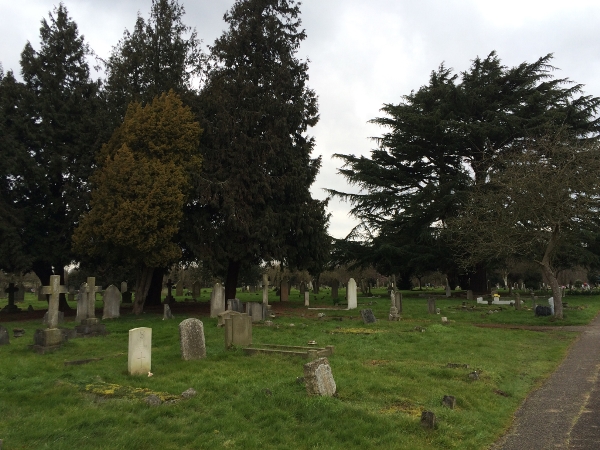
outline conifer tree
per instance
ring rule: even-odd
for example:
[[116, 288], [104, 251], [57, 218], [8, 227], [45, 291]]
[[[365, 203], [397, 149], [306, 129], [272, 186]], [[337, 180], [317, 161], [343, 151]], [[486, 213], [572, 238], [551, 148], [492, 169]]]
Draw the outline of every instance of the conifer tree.
[[310, 158], [315, 142], [305, 132], [318, 121], [317, 97], [308, 86], [308, 64], [297, 57], [298, 48], [306, 36], [301, 26], [299, 5], [290, 0], [237, 0], [224, 18], [229, 27], [211, 48], [211, 66], [200, 100], [204, 133], [201, 142], [203, 157], [203, 172], [197, 179], [196, 200], [189, 204], [186, 241], [195, 254], [213, 262], [214, 268], [226, 274], [225, 285], [227, 299], [234, 297], [240, 266], [274, 259], [291, 266], [319, 261], [317, 242], [327, 241], [328, 216], [325, 212], [325, 203], [312, 198], [309, 189], [320, 169], [320, 158]]

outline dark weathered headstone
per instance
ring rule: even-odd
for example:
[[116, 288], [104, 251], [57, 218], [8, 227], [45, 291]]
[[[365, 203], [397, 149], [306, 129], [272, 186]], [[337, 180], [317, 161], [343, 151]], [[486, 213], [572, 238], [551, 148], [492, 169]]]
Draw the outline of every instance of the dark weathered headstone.
[[364, 323], [367, 324], [371, 323], [375, 323], [377, 320], [374, 315], [372, 310], [370, 309], [362, 309], [364, 310], [360, 310], [360, 313]]
[[8, 294], [8, 304], [2, 310], [9, 313], [13, 313], [21, 311], [15, 304], [15, 296], [16, 292], [20, 289], [13, 284], [15, 283], [9, 283], [9, 286], [3, 291]]
[[9, 338], [8, 330], [4, 327], [0, 325], [0, 345], [7, 345], [10, 343]]
[[120, 317], [121, 292], [115, 285], [110, 285], [106, 290], [103, 297], [104, 308], [103, 309], [103, 315], [102, 319], [112, 319]]
[[192, 299], [194, 300], [198, 300], [196, 299], [200, 298], [201, 292], [201, 284], [199, 281], [195, 281], [192, 285]]
[[194, 318], [190, 318], [183, 321], [179, 324], [180, 344], [182, 359], [189, 360], [201, 359], [206, 357], [206, 349], [204, 332], [203, 327], [203, 322]]
[[308, 395], [333, 396], [336, 392], [336, 386], [328, 359], [324, 357], [310, 362], [304, 365], [304, 379]]
[[535, 308], [535, 316], [551, 316], [552, 314], [551, 308], [548, 306], [537, 305]]
[[172, 312], [169, 304], [163, 304], [164, 311], [163, 316], [163, 320], [168, 320], [173, 318]]
[[433, 412], [429, 411], [423, 411], [421, 415], [421, 424], [424, 428], [433, 429], [435, 428], [436, 420], [435, 414]]
[[227, 300], [227, 310], [235, 311], [238, 312], [243, 313], [243, 304], [239, 299], [235, 298], [236, 299], [231, 299]]
[[331, 295], [332, 299], [337, 299], [339, 296], [338, 292], [339, 288], [339, 281], [336, 279], [334, 279], [331, 284]]
[[428, 305], [428, 313], [431, 314], [436, 314], [436, 312], [435, 299], [431, 298], [430, 297], [427, 301]]
[[442, 404], [442, 405], [447, 407], [450, 409], [455, 409], [456, 404], [456, 400], [454, 396], [450, 396], [446, 395], [443, 397]]
[[281, 283], [280, 288], [280, 300], [283, 301], [287, 301], [289, 300], [289, 296], [288, 281], [284, 279]]
[[515, 309], [517, 310], [521, 310], [521, 300], [520, 295], [518, 292], [516, 295], [515, 305]]

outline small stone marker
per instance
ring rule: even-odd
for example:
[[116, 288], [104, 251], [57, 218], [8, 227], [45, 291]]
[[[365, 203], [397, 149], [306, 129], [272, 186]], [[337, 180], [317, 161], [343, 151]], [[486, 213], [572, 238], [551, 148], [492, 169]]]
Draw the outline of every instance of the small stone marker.
[[163, 304], [164, 311], [163, 316], [163, 320], [168, 320], [173, 318], [172, 312], [170, 306], [171, 305], [164, 303], [166, 304]]
[[347, 308], [348, 310], [357, 308], [357, 286], [355, 281], [352, 277], [348, 282], [347, 289], [347, 296], [348, 306]]
[[434, 413], [430, 411], [423, 411], [421, 415], [421, 424], [424, 428], [433, 429], [435, 428], [436, 418]]
[[447, 317], [443, 317], [441, 318], [442, 324], [448, 324], [448, 319]]
[[516, 293], [515, 308], [517, 310], [521, 310], [521, 301], [520, 294], [518, 293]]
[[389, 317], [389, 321], [399, 321], [400, 319], [400, 315], [398, 314], [398, 310], [395, 306], [391, 306], [390, 309]]
[[367, 324], [372, 323], [376, 323], [377, 320], [374, 315], [372, 309], [364, 309], [360, 311], [360, 313], [364, 323]]
[[431, 314], [436, 314], [436, 312], [435, 299], [431, 298], [430, 297], [427, 301], [428, 305], [428, 313]]
[[268, 295], [269, 281], [268, 276], [267, 274], [263, 274], [262, 280], [263, 286], [263, 304], [268, 304]]
[[205, 339], [203, 327], [203, 322], [194, 318], [190, 318], [183, 321], [179, 324], [180, 341], [180, 345], [182, 357], [185, 361], [192, 360], [201, 359], [206, 357], [206, 352]]
[[236, 314], [224, 319], [225, 327], [225, 346], [227, 350], [232, 346], [248, 346], [252, 344], [252, 318], [246, 314]]
[[7, 345], [10, 343], [8, 331], [6, 328], [0, 325], [0, 345]]
[[104, 302], [103, 315], [102, 319], [112, 319], [120, 317], [121, 292], [115, 285], [110, 285], [104, 292], [103, 301]]
[[280, 285], [280, 300], [283, 301], [288, 301], [289, 299], [289, 288], [288, 281], [283, 279]]
[[310, 294], [308, 291], [304, 293], [304, 306], [308, 307], [309, 305], [310, 307]]
[[147, 327], [141, 327], [129, 330], [128, 363], [128, 371], [130, 375], [137, 375], [141, 374], [145, 375], [151, 371], [151, 353], [152, 329]]
[[48, 307], [48, 328], [52, 329], [58, 327], [59, 297], [60, 293], [67, 293], [67, 287], [60, 285], [60, 275], [50, 275], [50, 286], [43, 286], [43, 294], [49, 294], [50, 296]]
[[336, 386], [328, 359], [324, 357], [322, 357], [304, 365], [304, 379], [306, 386], [307, 393], [310, 395], [333, 396], [336, 392]]
[[211, 299], [210, 318], [216, 318], [220, 312], [225, 311], [225, 296], [224, 287], [220, 283], [216, 283], [213, 288], [211, 295]]
[[467, 300], [473, 300], [473, 291], [471, 290], [467, 290]]
[[192, 285], [192, 299], [194, 300], [198, 300], [196, 299], [200, 298], [201, 292], [201, 284], [199, 281], [195, 281]]
[[447, 407], [450, 409], [455, 409], [456, 403], [456, 398], [453, 396], [444, 395], [442, 402], [442, 405]]

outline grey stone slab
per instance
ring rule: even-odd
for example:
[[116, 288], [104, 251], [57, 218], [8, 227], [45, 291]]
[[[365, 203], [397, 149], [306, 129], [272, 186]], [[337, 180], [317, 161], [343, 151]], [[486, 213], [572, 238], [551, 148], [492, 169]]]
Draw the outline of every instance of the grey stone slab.
[[103, 315], [102, 319], [113, 319], [120, 317], [121, 291], [114, 285], [110, 285], [104, 292], [103, 301], [104, 302]]
[[186, 360], [194, 360], [201, 359], [206, 357], [206, 346], [203, 326], [203, 322], [198, 319], [190, 318], [183, 321], [179, 324], [180, 344], [182, 359]]
[[304, 378], [308, 395], [333, 396], [336, 392], [336, 385], [328, 359], [324, 357], [310, 362], [304, 365]]
[[366, 324], [375, 323], [377, 320], [374, 315], [372, 310], [370, 309], [364, 309], [360, 311], [360, 313], [364, 323]]

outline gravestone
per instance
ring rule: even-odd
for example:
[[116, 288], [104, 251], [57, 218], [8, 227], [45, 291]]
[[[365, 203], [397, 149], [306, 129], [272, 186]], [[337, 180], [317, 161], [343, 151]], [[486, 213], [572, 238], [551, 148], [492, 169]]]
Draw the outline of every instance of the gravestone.
[[8, 287], [4, 289], [4, 292], [8, 294], [8, 304], [2, 310], [9, 313], [16, 313], [22, 310], [15, 305], [15, 294], [18, 290], [18, 287], [15, 286], [14, 283], [9, 283]]
[[521, 310], [521, 301], [520, 294], [518, 293], [516, 293], [515, 300], [515, 309], [517, 310]]
[[8, 331], [6, 328], [0, 325], [0, 345], [7, 345], [10, 343]]
[[301, 298], [303, 298], [306, 291], [306, 285], [304, 281], [303, 281], [300, 283], [299, 290]]
[[43, 288], [44, 287], [40, 286], [37, 289], [37, 300], [40, 301], [46, 301], [46, 295], [43, 294]]
[[240, 312], [232, 310], [228, 310], [223, 312], [218, 315], [218, 320], [217, 327], [224, 327], [225, 325], [225, 320], [233, 316], [234, 315], [240, 315], [245, 313], [241, 312]]
[[184, 295], [183, 288], [183, 282], [184, 281], [180, 280], [177, 282], [176, 289], [176, 296], [181, 297]]
[[398, 310], [395, 306], [391, 306], [390, 309], [389, 317], [389, 321], [399, 321], [400, 319], [400, 315], [398, 314]]
[[554, 307], [555, 309], [554, 299], [555, 298], [551, 297], [548, 299], [548, 303], [551, 311], [551, 315], [554, 315]]
[[112, 319], [120, 317], [120, 313], [121, 293], [117, 287], [111, 284], [106, 290], [103, 297], [104, 306], [103, 311], [103, 315], [102, 319]]
[[88, 317], [88, 308], [87, 293], [86, 295], [87, 289], [87, 283], [83, 282], [80, 287], [79, 292], [76, 297], [77, 299], [77, 312], [75, 322], [80, 323]]
[[24, 302], [25, 290], [23, 283], [19, 283], [17, 287], [19, 289], [15, 292], [15, 296], [14, 299], [15, 303], [20, 303]]
[[128, 371], [130, 375], [148, 374], [151, 370], [151, 353], [152, 329], [147, 327], [141, 327], [129, 330], [128, 359]]
[[167, 296], [163, 302], [165, 304], [171, 304], [175, 302], [175, 299], [172, 294], [172, 288], [174, 284], [173, 283], [170, 278], [168, 279], [166, 284], [167, 288]]
[[204, 332], [203, 327], [203, 322], [194, 318], [190, 318], [183, 321], [179, 324], [180, 344], [182, 359], [187, 361], [192, 360], [201, 359], [206, 357], [206, 349]]
[[216, 318], [220, 312], [225, 311], [225, 292], [224, 288], [220, 283], [216, 283], [213, 288], [211, 295], [210, 316], [212, 318]]
[[239, 299], [235, 298], [236, 299], [231, 299], [227, 300], [227, 310], [235, 311], [238, 312], [243, 313], [243, 304]]
[[372, 323], [376, 323], [376, 319], [373, 313], [372, 309], [362, 309], [364, 310], [360, 310], [360, 313], [364, 323], [367, 324]]
[[333, 396], [336, 392], [336, 386], [328, 359], [324, 357], [310, 362], [304, 365], [304, 379], [308, 395]]
[[170, 305], [165, 303], [164, 305], [163, 303], [163, 320], [168, 320], [173, 318], [173, 315], [171, 310]]
[[473, 291], [471, 290], [467, 290], [467, 300], [473, 300]]
[[201, 284], [199, 281], [195, 281], [192, 285], [192, 298], [193, 300], [197, 300], [201, 295]]
[[396, 291], [395, 294], [395, 306], [400, 314], [403, 312], [403, 299], [402, 294], [400, 291]]
[[552, 314], [551, 308], [548, 306], [536, 305], [534, 308], [535, 316], [551, 316]]
[[430, 298], [427, 300], [428, 304], [428, 313], [431, 314], [436, 314], [436, 312], [435, 299], [431, 298]]
[[131, 291], [127, 291], [122, 293], [122, 303], [132, 304], [132, 293]]
[[357, 289], [355, 280], [352, 278], [348, 281], [347, 290], [347, 299], [348, 305], [347, 309], [356, 309], [357, 307]]
[[268, 304], [268, 295], [269, 281], [268, 276], [267, 274], [263, 274], [262, 281], [263, 279], [263, 299], [262, 297], [263, 304]]
[[36, 330], [34, 334], [34, 343], [33, 348], [39, 353], [44, 353], [59, 348], [64, 341], [64, 336], [62, 332], [58, 327], [59, 317], [59, 294], [67, 292], [67, 288], [60, 284], [60, 275], [50, 275], [50, 286], [43, 286], [43, 293], [50, 296], [49, 299], [47, 317], [47, 328], [43, 330]]
[[284, 279], [281, 283], [280, 288], [280, 300], [283, 301], [288, 301], [289, 299], [289, 294], [288, 281]]
[[304, 306], [308, 307], [310, 304], [310, 294], [309, 292], [305, 292], [304, 297]]
[[50, 275], [50, 286], [43, 286], [43, 293], [51, 296], [50, 297], [48, 305], [48, 328], [52, 329], [57, 328], [58, 324], [59, 302], [59, 294], [68, 292], [65, 286], [60, 285], [60, 275]]
[[337, 299], [339, 296], [338, 292], [339, 288], [339, 281], [336, 279], [334, 279], [331, 284], [331, 295], [332, 299]]
[[452, 296], [452, 292], [450, 286], [448, 285], [446, 285], [445, 294], [446, 292], [446, 297], [448, 298]]
[[93, 325], [97, 324], [99, 320], [95, 317], [95, 312], [96, 292], [101, 291], [101, 286], [95, 286], [95, 277], [88, 277], [84, 293], [87, 297], [88, 304], [87, 308], [87, 318], [82, 320], [82, 323], [88, 325]]
[[225, 327], [225, 347], [228, 349], [233, 346], [248, 346], [252, 344], [252, 318], [246, 314], [236, 314], [224, 319]]
[[434, 429], [435, 427], [436, 422], [436, 418], [434, 413], [430, 411], [423, 411], [421, 415], [421, 423], [422, 427], [430, 429]]
[[262, 303], [252, 302], [245, 303], [246, 307], [246, 313], [252, 318], [252, 322], [258, 322], [266, 319], [268, 312], [268, 306]]
[[447, 407], [450, 409], [455, 409], [456, 403], [456, 398], [453, 396], [445, 395], [442, 400], [442, 405]]
[[[49, 314], [47, 310], [43, 318], [42, 324], [48, 327], [49, 327]], [[63, 324], [64, 322], [64, 312], [59, 311], [58, 314], [58, 325]]]
[[122, 281], [124, 282], [121, 282], [120, 290], [121, 294], [122, 294], [128, 291], [128, 286], [126, 281]]

